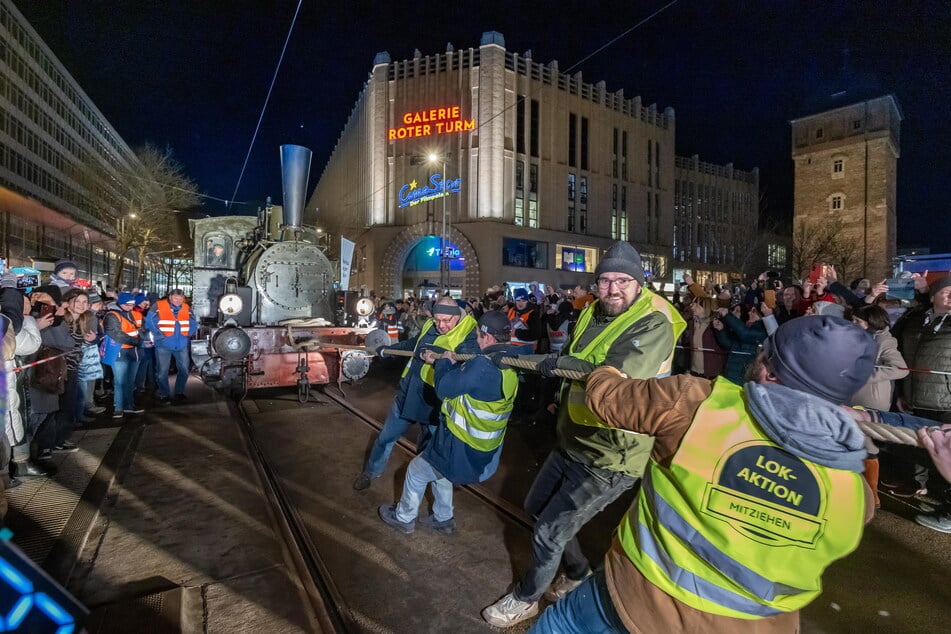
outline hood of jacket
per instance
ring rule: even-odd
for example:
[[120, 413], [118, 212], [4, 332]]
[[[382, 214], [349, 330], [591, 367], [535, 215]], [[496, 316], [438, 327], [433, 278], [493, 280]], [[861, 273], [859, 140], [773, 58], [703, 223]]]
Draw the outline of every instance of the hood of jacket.
[[775, 383], [761, 383], [749, 382], [744, 387], [749, 411], [771, 439], [792, 454], [827, 467], [858, 472], [863, 472], [863, 461], [866, 457], [865, 435], [854, 421], [842, 408], [816, 396]]

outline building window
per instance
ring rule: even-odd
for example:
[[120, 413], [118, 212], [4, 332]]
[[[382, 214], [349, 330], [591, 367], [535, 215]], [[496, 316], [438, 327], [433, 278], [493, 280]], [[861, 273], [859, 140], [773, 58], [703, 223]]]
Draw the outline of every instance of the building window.
[[566, 230], [569, 232], [575, 232], [575, 209], [573, 206], [569, 206], [567, 216], [567, 226]]
[[627, 190], [626, 186], [621, 186], [621, 208], [622, 212], [627, 211], [627, 196], [626, 194]]
[[569, 113], [568, 130], [568, 165], [571, 167], [577, 167], [577, 115], [573, 113]]
[[598, 254], [598, 249], [574, 245], [556, 244], [555, 255], [555, 269], [560, 270], [578, 272], [593, 273], [597, 264]]
[[821, 128], [817, 128], [815, 133], [815, 137], [817, 140], [825, 138], [824, 137], [824, 132], [823, 128], [819, 127]]
[[618, 239], [618, 218], [616, 209], [613, 209], [611, 216], [611, 237], [614, 241]]
[[617, 179], [618, 176], [618, 158], [619, 136], [619, 131], [616, 127], [613, 130], [613, 147], [612, 170], [612, 176]]
[[531, 228], [538, 228], [538, 204], [536, 200], [530, 200], [529, 205], [528, 226]]
[[861, 119], [856, 119], [852, 121], [852, 126], [853, 130], [857, 130], [861, 129], [862, 125], [862, 123]]
[[844, 200], [844, 196], [840, 194], [835, 194], [830, 199], [830, 211], [839, 211], [843, 209]]
[[547, 251], [548, 243], [546, 242], [503, 237], [502, 265], [538, 269], [547, 269]]
[[521, 227], [524, 223], [524, 200], [520, 197], [515, 198], [514, 217], [514, 224]]
[[525, 99], [524, 95], [519, 95], [517, 100], [516, 109], [516, 152], [524, 154], [525, 152]]
[[581, 170], [589, 170], [588, 160], [589, 156], [588, 148], [589, 130], [589, 122], [588, 118], [582, 116], [581, 125]]
[[588, 200], [588, 181], [586, 176], [581, 176], [580, 181], [580, 201], [581, 205], [586, 205]]
[[530, 177], [529, 192], [533, 194], [537, 194], [538, 188], [538, 164], [530, 164]]
[[524, 190], [524, 161], [516, 161], [515, 185], [515, 189], [519, 192]]
[[833, 160], [832, 167], [832, 178], [840, 178], [844, 177], [844, 158], [837, 158]]
[[576, 186], [576, 175], [573, 173], [568, 173], [568, 199], [573, 202], [575, 200]]
[[583, 208], [579, 211], [579, 233], [586, 235], [588, 233], [587, 216], [587, 210]]
[[530, 148], [532, 157], [539, 157], [539, 145], [540, 137], [539, 133], [540, 111], [539, 100], [532, 99], [530, 103]]
[[619, 240], [628, 240], [628, 217], [626, 212], [620, 214], [619, 219]]
[[787, 251], [785, 245], [773, 244], [768, 244], [767, 253], [767, 266], [769, 269], [780, 270], [784, 270], [786, 266], [786, 255]]

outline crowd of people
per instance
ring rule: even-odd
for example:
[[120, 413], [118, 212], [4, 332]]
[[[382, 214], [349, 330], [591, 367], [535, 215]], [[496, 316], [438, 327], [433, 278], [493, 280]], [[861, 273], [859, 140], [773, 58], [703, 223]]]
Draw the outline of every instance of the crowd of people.
[[[0, 282], [0, 311], [3, 315], [6, 400], [4, 433], [0, 437], [0, 482], [5, 490], [18, 486], [23, 478], [53, 475], [57, 469], [53, 460], [54, 453], [78, 451], [78, 447], [69, 439], [73, 431], [108, 415], [117, 420], [144, 413], [142, 394], [154, 388], [157, 404], [185, 399], [185, 385], [190, 367], [188, 337], [198, 328], [180, 289], [171, 290], [164, 298], [141, 289], [112, 291], [77, 280], [77, 265], [70, 260], [59, 260], [46, 283], [23, 289], [14, 271], [5, 271]], [[174, 357], [176, 365], [174, 389], [169, 390], [170, 362]]]
[[[951, 447], [941, 423], [951, 423], [951, 325], [951, 276], [914, 276], [915, 300], [892, 301], [887, 284], [856, 280], [846, 287], [830, 265], [802, 284], [769, 274], [727, 287], [686, 277], [667, 298], [650, 282], [632, 245], [621, 241], [605, 253], [588, 288], [550, 289], [534, 283], [512, 289], [505, 284], [488, 289], [482, 298], [380, 301], [380, 316], [392, 322], [391, 345], [378, 348], [379, 357], [408, 356], [396, 399], [353, 489], [365, 491], [382, 475], [393, 445], [413, 424], [419, 424], [419, 454], [410, 464], [399, 501], [378, 507], [381, 521], [405, 534], [420, 526], [448, 535], [458, 530], [452, 506], [452, 485], [483, 481], [495, 473], [507, 426], [519, 419], [519, 400], [528, 403], [521, 420], [556, 425], [557, 442], [535, 479], [523, 505], [535, 519], [531, 563], [505, 595], [482, 611], [483, 619], [500, 628], [537, 616], [542, 596], [554, 603], [533, 626], [531, 632], [745, 630], [751, 618], [761, 621], [759, 631], [795, 631], [799, 609], [819, 595], [824, 568], [856, 548], [885, 488], [895, 495], [923, 495], [928, 488], [945, 504], [916, 518], [919, 525], [951, 533], [951, 502], [946, 493]], [[581, 527], [623, 492], [640, 486], [635, 502], [616, 531], [612, 547], [600, 567], [586, 560], [576, 536]], [[917, 429], [924, 449], [875, 444], [861, 432], [855, 421], [869, 421]], [[819, 534], [792, 534], [803, 512], [825, 527]], [[515, 374], [502, 355], [530, 363], [535, 371]], [[420, 508], [427, 485], [432, 487], [435, 502], [430, 515]], [[879, 454], [890, 476], [879, 482]]]

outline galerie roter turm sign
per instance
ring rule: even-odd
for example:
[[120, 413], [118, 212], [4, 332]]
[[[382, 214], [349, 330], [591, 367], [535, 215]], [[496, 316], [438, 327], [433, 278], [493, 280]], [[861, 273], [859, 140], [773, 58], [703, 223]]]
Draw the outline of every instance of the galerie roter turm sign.
[[434, 135], [458, 133], [475, 130], [475, 119], [462, 119], [460, 106], [444, 107], [405, 113], [402, 117], [402, 126], [388, 129], [388, 140], [396, 140], [425, 137]]

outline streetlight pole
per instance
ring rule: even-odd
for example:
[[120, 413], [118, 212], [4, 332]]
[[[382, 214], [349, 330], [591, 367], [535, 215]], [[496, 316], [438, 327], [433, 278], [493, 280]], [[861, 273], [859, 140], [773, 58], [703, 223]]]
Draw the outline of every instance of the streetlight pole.
[[451, 221], [448, 215], [448, 201], [449, 193], [447, 187], [448, 180], [446, 173], [446, 168], [447, 164], [444, 157], [442, 171], [443, 199], [443, 207], [442, 240], [440, 264], [440, 285], [447, 294], [451, 285], [450, 266], [450, 257], [448, 252], [450, 240], [449, 239], [449, 232], [451, 228]]

